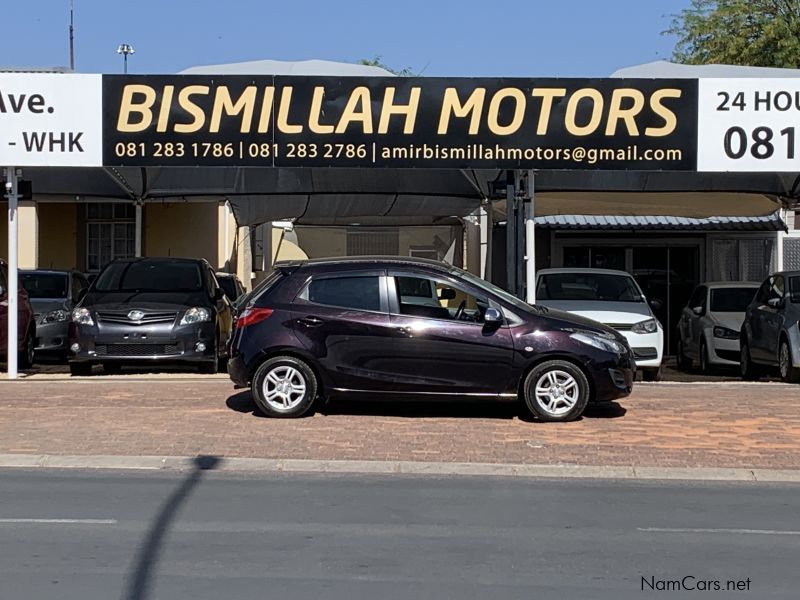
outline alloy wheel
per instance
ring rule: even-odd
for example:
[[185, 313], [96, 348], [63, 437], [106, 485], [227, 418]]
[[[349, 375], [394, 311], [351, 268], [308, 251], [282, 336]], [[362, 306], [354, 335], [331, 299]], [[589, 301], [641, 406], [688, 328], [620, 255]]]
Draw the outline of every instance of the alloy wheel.
[[543, 373], [536, 383], [534, 391], [536, 402], [543, 411], [553, 416], [560, 416], [570, 411], [575, 405], [579, 398], [580, 390], [577, 382], [573, 376], [562, 370], [553, 370]]
[[293, 366], [281, 365], [275, 367], [268, 372], [263, 381], [263, 397], [272, 409], [278, 412], [286, 412], [295, 408], [303, 399], [306, 393], [306, 380], [302, 373]]

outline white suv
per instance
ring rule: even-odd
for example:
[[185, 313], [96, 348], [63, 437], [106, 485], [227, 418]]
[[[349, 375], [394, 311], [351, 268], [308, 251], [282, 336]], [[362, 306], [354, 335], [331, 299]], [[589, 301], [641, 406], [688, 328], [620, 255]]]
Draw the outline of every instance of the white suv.
[[662, 363], [664, 334], [662, 326], [655, 317], [647, 300], [633, 277], [625, 271], [597, 269], [563, 268], [559, 269], [544, 269], [537, 272], [536, 304], [573, 313], [598, 321], [615, 329], [624, 335], [633, 351], [637, 368], [642, 370], [644, 381], [656, 381], [660, 379], [660, 368]]

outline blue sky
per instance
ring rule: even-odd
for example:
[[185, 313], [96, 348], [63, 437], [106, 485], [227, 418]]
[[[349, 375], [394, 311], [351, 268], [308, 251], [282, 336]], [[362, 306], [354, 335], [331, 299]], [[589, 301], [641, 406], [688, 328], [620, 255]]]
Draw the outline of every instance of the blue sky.
[[[386, 63], [396, 68], [408, 67], [427, 76], [604, 76], [621, 67], [670, 57], [675, 39], [661, 34], [669, 25], [671, 15], [688, 6], [690, 0], [483, 0], [368, 0], [126, 0], [74, 0], [76, 20], [76, 70], [83, 72], [121, 73], [123, 59], [115, 53], [119, 43], [130, 43], [137, 51], [128, 64], [131, 73], [173, 73], [190, 66], [260, 59], [300, 60], [318, 58], [351, 62], [380, 55]], [[4, 31], [0, 38], [0, 66], [68, 66], [68, 30], [69, 0], [7, 0], [3, 10]]]

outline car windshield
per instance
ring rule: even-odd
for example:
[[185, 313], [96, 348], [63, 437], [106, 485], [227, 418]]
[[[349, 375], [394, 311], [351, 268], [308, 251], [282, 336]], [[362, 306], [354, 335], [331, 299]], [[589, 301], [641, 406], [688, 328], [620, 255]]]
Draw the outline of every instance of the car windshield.
[[112, 263], [98, 276], [94, 283], [94, 290], [101, 292], [190, 292], [203, 290], [201, 268], [197, 263], [186, 261], [171, 262], [142, 260], [144, 261]]
[[793, 276], [788, 278], [789, 286], [789, 292], [790, 302], [800, 304], [800, 276]]
[[726, 288], [712, 289], [710, 307], [711, 312], [744, 312], [756, 293], [756, 288], [744, 287], [742, 288]]
[[68, 290], [68, 275], [61, 273], [20, 273], [19, 277], [21, 284], [28, 294], [29, 298], [33, 299], [54, 298], [66, 298]]
[[642, 295], [633, 278], [625, 274], [594, 273], [590, 272], [573, 272], [568, 273], [555, 273], [543, 275], [539, 278], [536, 293], [537, 300], [561, 300], [625, 302], [643, 302]]
[[453, 267], [453, 273], [479, 288], [492, 294], [499, 297], [513, 306], [531, 312], [532, 306], [499, 287], [466, 271]]

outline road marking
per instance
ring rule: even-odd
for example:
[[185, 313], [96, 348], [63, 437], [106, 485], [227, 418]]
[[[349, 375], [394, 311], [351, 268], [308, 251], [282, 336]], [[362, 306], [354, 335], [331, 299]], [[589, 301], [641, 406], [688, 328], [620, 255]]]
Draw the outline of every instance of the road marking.
[[668, 528], [649, 527], [645, 528], [637, 528], [638, 531], [645, 532], [670, 533], [697, 533], [728, 534], [744, 534], [767, 535], [779, 535], [800, 536], [800, 531], [782, 530], [749, 529], [729, 528]]
[[0, 518], [0, 524], [23, 524], [27, 523], [42, 524], [104, 524], [117, 524], [117, 519], [54, 519], [32, 518]]

